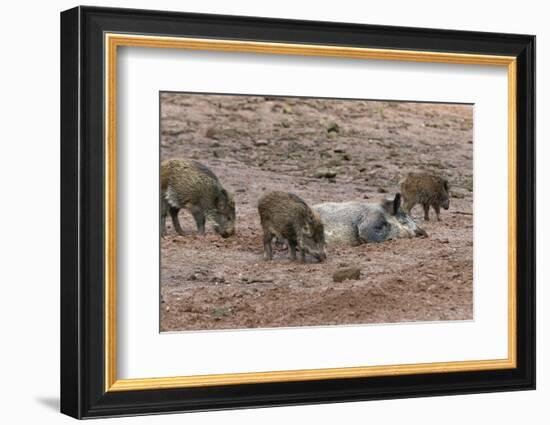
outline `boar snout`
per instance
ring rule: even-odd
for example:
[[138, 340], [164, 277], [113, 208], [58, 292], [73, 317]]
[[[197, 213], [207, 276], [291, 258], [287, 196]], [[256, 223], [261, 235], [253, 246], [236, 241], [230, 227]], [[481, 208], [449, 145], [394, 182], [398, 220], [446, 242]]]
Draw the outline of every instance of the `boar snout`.
[[427, 237], [428, 235], [426, 231], [424, 229], [417, 227], [414, 231], [416, 237]]
[[319, 262], [323, 262], [326, 261], [327, 257], [326, 253], [323, 251], [322, 253], [316, 254], [314, 256]]
[[234, 227], [228, 228], [222, 230], [219, 226], [215, 226], [214, 229], [222, 238], [227, 238], [232, 236], [235, 234], [235, 230]]

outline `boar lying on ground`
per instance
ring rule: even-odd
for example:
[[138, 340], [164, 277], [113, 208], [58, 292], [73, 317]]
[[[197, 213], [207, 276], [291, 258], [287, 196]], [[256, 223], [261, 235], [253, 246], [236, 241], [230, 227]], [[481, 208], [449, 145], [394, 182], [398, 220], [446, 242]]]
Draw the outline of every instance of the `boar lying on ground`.
[[296, 248], [300, 248], [301, 261], [305, 262], [307, 252], [321, 262], [326, 259], [324, 233], [323, 224], [317, 214], [299, 197], [293, 194], [284, 192], [270, 192], [259, 199], [258, 208], [264, 235], [264, 255], [266, 260], [271, 260], [273, 256], [271, 244], [273, 238], [286, 239], [292, 260], [296, 260]]
[[416, 224], [413, 219], [400, 208], [401, 202], [401, 195], [397, 193], [393, 200], [383, 200], [376, 203], [354, 202], [331, 202], [314, 205], [313, 209], [318, 212], [324, 224], [326, 243], [340, 243], [355, 246], [363, 243], [383, 241], [396, 238], [407, 238], [417, 236], [424, 236], [428, 234]]
[[180, 235], [184, 234], [178, 219], [178, 213], [180, 209], [184, 208], [190, 211], [194, 218], [199, 234], [204, 234], [206, 218], [208, 217], [214, 221], [214, 230], [224, 238], [231, 236], [235, 233], [235, 204], [231, 195], [223, 188], [215, 174], [205, 166], [199, 162], [181, 159], [173, 159], [162, 162], [161, 167], [161, 233], [166, 234], [165, 225], [166, 215], [170, 213], [175, 230]]
[[449, 207], [449, 186], [447, 180], [437, 176], [425, 173], [409, 173], [405, 178], [400, 181], [400, 188], [403, 198], [403, 209], [409, 214], [413, 207], [417, 204], [422, 204], [424, 211], [424, 219], [429, 222], [429, 209], [431, 205], [435, 211], [438, 222], [440, 219], [440, 207], [443, 207], [447, 211]]

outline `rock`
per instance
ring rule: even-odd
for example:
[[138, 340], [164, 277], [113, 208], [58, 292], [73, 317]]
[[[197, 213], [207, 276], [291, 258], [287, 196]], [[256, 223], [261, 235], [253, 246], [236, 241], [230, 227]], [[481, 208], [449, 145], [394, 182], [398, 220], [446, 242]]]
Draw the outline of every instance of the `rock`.
[[361, 272], [359, 268], [355, 267], [348, 267], [346, 268], [342, 268], [335, 271], [333, 275], [333, 281], [336, 282], [341, 282], [347, 280], [359, 280], [360, 278]]
[[212, 128], [208, 128], [206, 132], [206, 137], [212, 139], [218, 140], [219, 139], [219, 135], [216, 129]]
[[333, 148], [333, 152], [338, 153], [343, 153], [345, 152], [345, 148], [341, 146], [336, 146], [338, 147]]
[[381, 187], [380, 186], [377, 190], [378, 193], [387, 193], [387, 190]]
[[266, 146], [270, 143], [267, 140], [263, 139], [258, 139], [260, 140], [255, 140], [254, 143], [255, 146]]
[[337, 173], [335, 171], [325, 168], [320, 168], [315, 171], [314, 176], [317, 178], [332, 178], [336, 177]]
[[340, 132], [340, 128], [338, 124], [334, 122], [332, 122], [328, 124], [327, 128], [327, 132], [330, 133], [338, 133]]
[[210, 280], [211, 282], [216, 283], [223, 283], [225, 282], [225, 278], [224, 277], [221, 273], [216, 273]]
[[250, 284], [255, 283], [270, 283], [274, 282], [274, 278], [270, 277], [265, 277], [263, 278], [252, 278], [246, 282]]

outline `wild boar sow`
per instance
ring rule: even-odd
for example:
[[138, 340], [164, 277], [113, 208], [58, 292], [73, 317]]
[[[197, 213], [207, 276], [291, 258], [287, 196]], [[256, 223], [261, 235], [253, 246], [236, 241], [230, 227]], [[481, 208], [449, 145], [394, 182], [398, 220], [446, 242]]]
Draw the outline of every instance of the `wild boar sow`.
[[182, 159], [173, 159], [162, 162], [161, 167], [161, 233], [165, 234], [165, 222], [167, 214], [170, 214], [175, 229], [178, 234], [185, 235], [178, 219], [178, 213], [180, 209], [187, 209], [193, 216], [199, 233], [204, 235], [206, 218], [210, 218], [214, 223], [214, 230], [225, 239], [235, 233], [235, 204], [232, 196], [223, 188], [216, 175], [207, 167], [199, 162]]
[[426, 232], [418, 226], [412, 218], [401, 209], [401, 194], [396, 194], [395, 198], [373, 203], [359, 202], [331, 202], [314, 205], [313, 209], [318, 212], [324, 224], [326, 243], [340, 243], [354, 246], [370, 242], [379, 242], [396, 238], [408, 238], [416, 236], [427, 236]]
[[306, 253], [321, 261], [326, 259], [323, 223], [317, 214], [298, 196], [290, 193], [282, 192], [272, 192], [265, 195], [259, 200], [258, 207], [263, 232], [264, 254], [266, 260], [271, 260], [273, 256], [271, 244], [273, 237], [287, 240], [291, 258], [296, 260], [296, 247], [300, 250], [302, 263], [306, 261]]
[[449, 207], [449, 186], [447, 180], [437, 176], [426, 173], [409, 173], [405, 178], [400, 181], [400, 189], [403, 196], [404, 205], [402, 206], [408, 214], [416, 204], [422, 204], [424, 211], [424, 220], [429, 221], [429, 209], [431, 205], [435, 210], [438, 222], [440, 219], [440, 208], [442, 207], [447, 211]]

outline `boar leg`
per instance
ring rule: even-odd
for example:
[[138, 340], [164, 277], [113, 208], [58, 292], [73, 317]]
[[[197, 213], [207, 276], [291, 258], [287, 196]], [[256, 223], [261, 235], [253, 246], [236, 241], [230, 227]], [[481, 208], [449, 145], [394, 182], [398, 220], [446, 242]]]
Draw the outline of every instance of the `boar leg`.
[[175, 229], [178, 234], [182, 236], [184, 235], [183, 229], [182, 229], [179, 221], [178, 216], [179, 209], [177, 208], [171, 207], [169, 211], [170, 211], [171, 218]]
[[266, 231], [264, 231], [264, 237], [263, 241], [264, 247], [264, 259], [267, 260], [272, 260], [273, 255], [272, 254], [272, 250], [271, 243], [273, 236], [270, 232]]
[[410, 213], [412, 209], [414, 206], [414, 201], [409, 200], [405, 200], [405, 201], [402, 208], [405, 213], [410, 215]]
[[423, 204], [424, 212], [424, 217], [425, 221], [429, 221], [429, 209], [430, 205], [428, 204]]
[[166, 234], [166, 217], [168, 213], [168, 207], [165, 201], [163, 199], [161, 202], [161, 209], [160, 228], [160, 232], [163, 238]]
[[433, 205], [433, 207], [436, 213], [437, 219], [437, 221], [440, 221], [440, 207], [437, 203], [436, 205]]
[[300, 247], [300, 261], [303, 263], [307, 262], [306, 261], [306, 254], [305, 250], [301, 245]]
[[292, 260], [296, 260], [296, 248], [297, 244], [296, 241], [290, 240], [288, 240], [288, 241], [290, 256]]
[[202, 235], [205, 234], [205, 224], [206, 218], [205, 214], [201, 211], [200, 210], [196, 210], [191, 212], [195, 220], [198, 232], [198, 233]]

